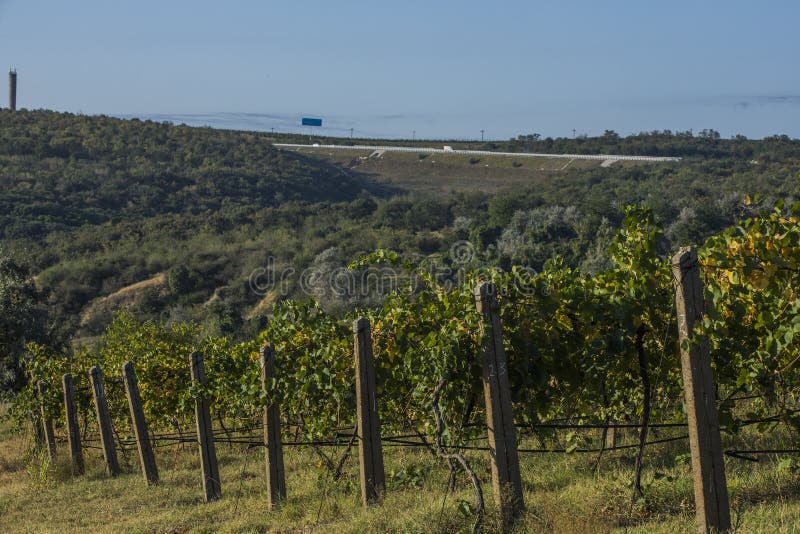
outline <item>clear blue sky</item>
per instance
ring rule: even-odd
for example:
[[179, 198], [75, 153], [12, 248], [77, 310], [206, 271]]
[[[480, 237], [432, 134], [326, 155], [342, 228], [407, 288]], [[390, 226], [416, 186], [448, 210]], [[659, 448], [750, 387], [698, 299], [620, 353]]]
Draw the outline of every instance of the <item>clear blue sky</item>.
[[752, 138], [781, 133], [800, 138], [800, 4], [797, 0], [635, 1], [407, 1], [400, 2], [324, 1], [80, 0], [0, 0], [0, 65], [15, 66], [19, 73], [19, 106], [99, 114], [145, 116], [232, 127], [293, 130], [302, 115], [323, 117], [325, 133], [341, 134], [353, 127], [359, 135], [437, 137], [481, 137], [504, 139], [522, 133], [562, 136], [613, 129], [623, 134], [655, 129], [718, 129], [725, 137], [739, 132]]

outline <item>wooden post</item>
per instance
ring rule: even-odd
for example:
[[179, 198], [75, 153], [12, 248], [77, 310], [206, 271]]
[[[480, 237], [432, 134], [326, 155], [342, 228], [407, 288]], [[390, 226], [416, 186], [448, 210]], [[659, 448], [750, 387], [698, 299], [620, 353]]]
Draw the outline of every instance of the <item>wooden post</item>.
[[[286, 498], [286, 489], [282, 443], [279, 405], [273, 400], [270, 404], [264, 407], [263, 421], [266, 469], [267, 481], [268, 509], [273, 509], [277, 503]], [[268, 391], [270, 379], [274, 376], [275, 366], [275, 357], [273, 348], [269, 345], [264, 345], [260, 351], [261, 379], [263, 391]]]
[[676, 297], [676, 306], [682, 370], [692, 463], [697, 525], [697, 531], [701, 533], [722, 532], [730, 530], [731, 524], [725, 470], [708, 343], [705, 336], [691, 336], [696, 322], [701, 321], [705, 311], [702, 285], [697, 254], [692, 247], [683, 247], [672, 259]]
[[44, 436], [43, 427], [40, 420], [41, 416], [36, 410], [33, 410], [29, 413], [29, 417], [32, 428], [33, 438], [33, 444], [34, 450], [38, 451], [41, 450], [45, 440]]
[[93, 393], [94, 404], [99, 427], [101, 444], [108, 474], [113, 477], [117, 476], [121, 471], [119, 465], [116, 450], [112, 424], [105, 394], [101, 370], [98, 366], [94, 366], [89, 370], [89, 375]]
[[149, 436], [148, 426], [144, 416], [143, 408], [137, 380], [132, 362], [128, 361], [122, 366], [123, 376], [128, 401], [143, 475], [148, 484], [158, 483], [159, 477], [154, 455]]
[[78, 475], [83, 475], [85, 471], [84, 461], [81, 444], [80, 431], [77, 411], [74, 398], [74, 387], [71, 373], [65, 373], [62, 378], [62, 383], [64, 399], [65, 415], [68, 433], [68, 440], [70, 451], [72, 464], [73, 474]]
[[[612, 449], [616, 447], [619, 436], [619, 429], [615, 427], [605, 428], [605, 442], [604, 446], [608, 449]], [[615, 421], [608, 421], [608, 424], [612, 425], [616, 423]]]
[[49, 457], [51, 461], [55, 459], [56, 453], [56, 445], [52, 419], [48, 413], [45, 400], [47, 389], [47, 385], [43, 380], [39, 380], [37, 384], [39, 396], [42, 430]]
[[[204, 498], [206, 502], [217, 500], [221, 497], [221, 482], [218, 468], [209, 403], [203, 392], [195, 400], [195, 409], [198, 440], [201, 460], [202, 482], [204, 493]], [[202, 355], [198, 352], [193, 352], [190, 356], [190, 364], [193, 384], [203, 387], [206, 383], [204, 372], [204, 363]]]
[[375, 377], [370, 322], [363, 317], [356, 320], [353, 325], [354, 335], [356, 383], [357, 429], [359, 441], [359, 459], [362, 500], [365, 507], [382, 501], [385, 490], [385, 478], [380, 431], [380, 421], [378, 416], [375, 386]]
[[[29, 413], [29, 417], [33, 433], [33, 442], [34, 450], [39, 451], [44, 444], [45, 440], [42, 422], [41, 421], [41, 410], [32, 409]], [[36, 394], [38, 394], [38, 383], [32, 371], [29, 375], [30, 384], [37, 384], [37, 389]]]
[[484, 391], [493, 488], [496, 503], [501, 510], [504, 523], [508, 525], [525, 508], [524, 503], [511, 398], [507, 364], [503, 343], [502, 331], [496, 285], [485, 282], [477, 285], [474, 292], [478, 312], [482, 315], [481, 326], [482, 347], [481, 351]]

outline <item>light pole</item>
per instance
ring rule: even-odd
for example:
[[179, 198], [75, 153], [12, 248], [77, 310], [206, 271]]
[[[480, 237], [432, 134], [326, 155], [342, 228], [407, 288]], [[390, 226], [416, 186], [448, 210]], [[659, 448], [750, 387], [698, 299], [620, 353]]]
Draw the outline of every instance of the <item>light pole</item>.
[[481, 142], [484, 142], [484, 131], [483, 129], [479, 130], [481, 131]]
[[353, 136], [353, 132], [354, 130], [351, 126], [350, 131], [350, 137], [352, 140]]
[[414, 130], [412, 130], [412, 142], [416, 141], [415, 140], [415, 137], [416, 131]]

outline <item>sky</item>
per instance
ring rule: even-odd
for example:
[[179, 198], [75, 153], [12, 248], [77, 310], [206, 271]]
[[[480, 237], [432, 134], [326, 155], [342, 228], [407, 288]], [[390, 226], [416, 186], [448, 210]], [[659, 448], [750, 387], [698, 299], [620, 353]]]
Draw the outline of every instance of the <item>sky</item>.
[[624, 135], [645, 131], [717, 129], [725, 138], [738, 133], [755, 139], [780, 133], [800, 138], [800, 4], [797, 0], [543, 1], [406, 0], [401, 2], [328, 1], [84, 0], [0, 0], [0, 63], [18, 70], [18, 107], [144, 118], [227, 128], [300, 132], [300, 117], [322, 117], [321, 134], [372, 137], [480, 139], [504, 139], [534, 132], [547, 136], [597, 135], [610, 128]]

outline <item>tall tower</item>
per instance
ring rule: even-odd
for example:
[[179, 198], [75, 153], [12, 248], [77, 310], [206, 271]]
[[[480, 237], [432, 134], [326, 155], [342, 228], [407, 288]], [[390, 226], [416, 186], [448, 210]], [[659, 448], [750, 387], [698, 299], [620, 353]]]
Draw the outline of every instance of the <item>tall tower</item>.
[[16, 110], [16, 104], [17, 82], [17, 74], [16, 70], [12, 68], [9, 72], [9, 108], [12, 112]]

